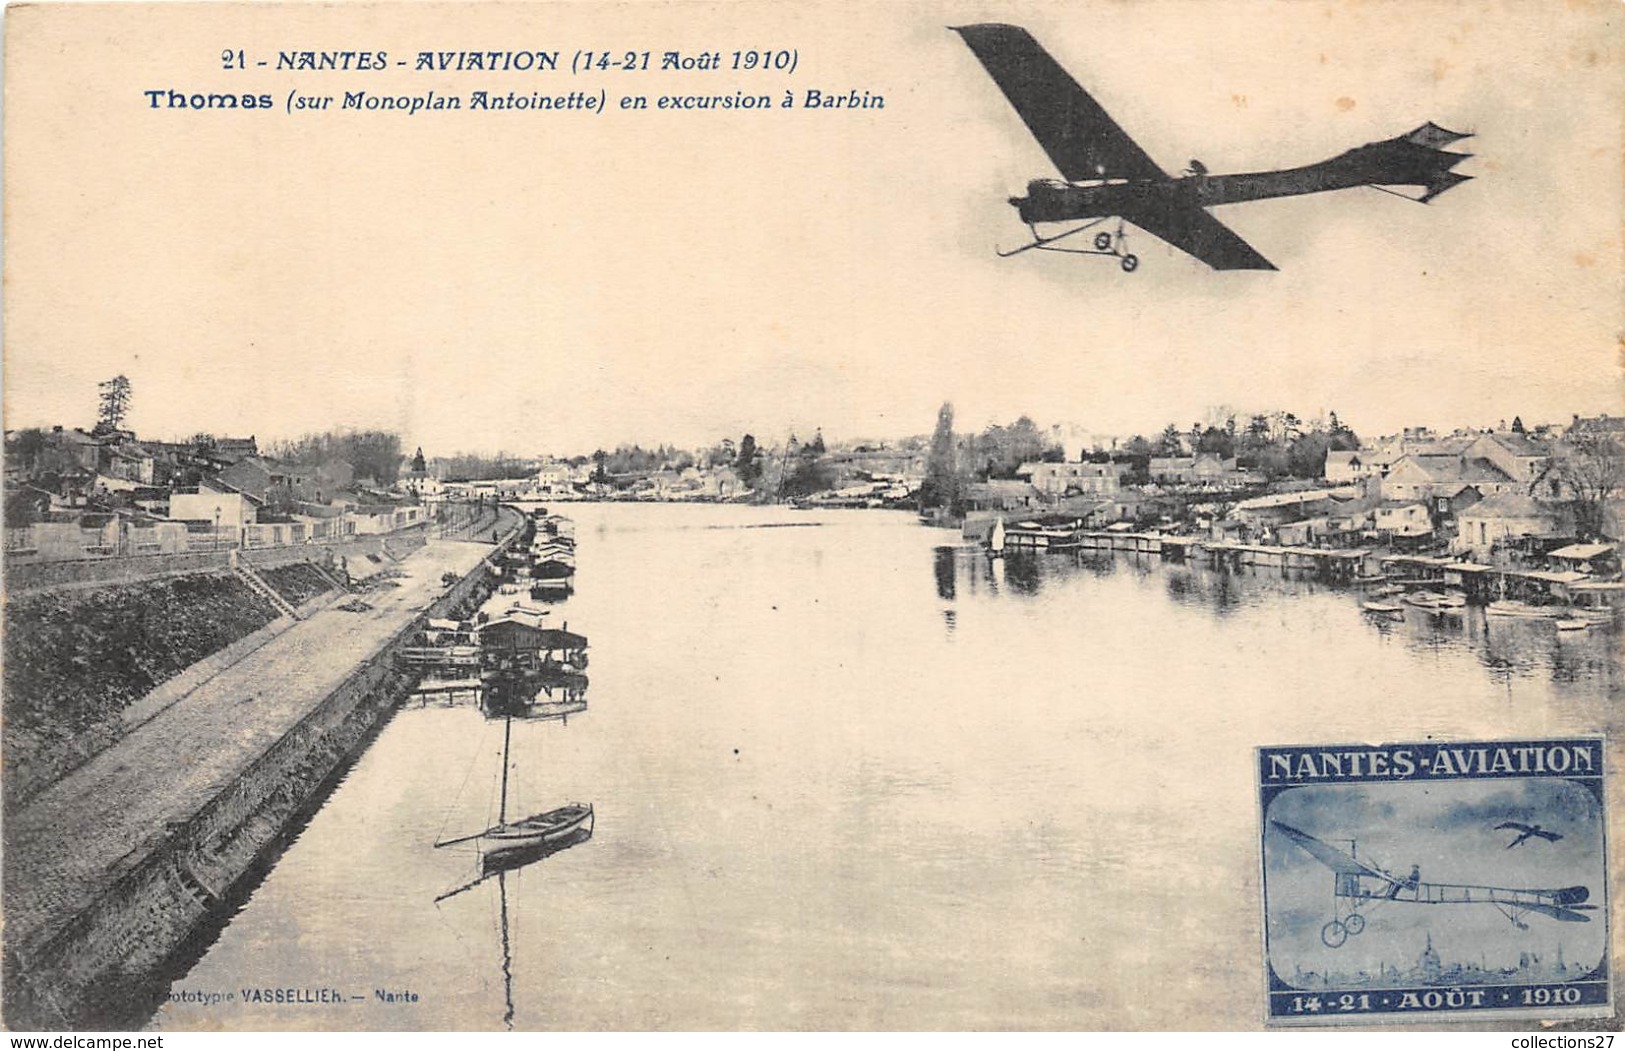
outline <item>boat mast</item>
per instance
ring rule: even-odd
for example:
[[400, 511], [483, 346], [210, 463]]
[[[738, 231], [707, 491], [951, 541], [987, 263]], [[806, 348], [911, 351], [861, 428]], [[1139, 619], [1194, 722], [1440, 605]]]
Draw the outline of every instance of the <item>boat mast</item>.
[[499, 813], [499, 826], [506, 826], [506, 810], [509, 774], [509, 751], [511, 736], [511, 725], [512, 717], [510, 713], [505, 719], [503, 759]]

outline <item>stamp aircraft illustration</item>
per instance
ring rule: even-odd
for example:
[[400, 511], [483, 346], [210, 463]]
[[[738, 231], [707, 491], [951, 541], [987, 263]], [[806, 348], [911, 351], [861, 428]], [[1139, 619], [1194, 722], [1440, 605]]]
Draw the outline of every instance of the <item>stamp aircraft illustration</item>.
[[[1169, 175], [1147, 154], [1025, 29], [1014, 25], [984, 24], [954, 27], [1001, 90], [1063, 177], [1030, 180], [1025, 195], [1008, 199], [1032, 233], [1032, 241], [1000, 256], [1009, 256], [1035, 249], [1115, 258], [1124, 272], [1137, 270], [1139, 258], [1127, 250], [1126, 227], [1132, 224], [1218, 270], [1276, 270], [1272, 263], [1206, 209], [1214, 206], [1368, 186], [1383, 190], [1396, 185], [1421, 188], [1421, 196], [1386, 191], [1424, 204], [1471, 177], [1450, 170], [1472, 155], [1441, 149], [1471, 134], [1454, 132], [1429, 122], [1404, 135], [1360, 146], [1317, 164], [1279, 170], [1215, 175], [1195, 159], [1181, 175]], [[1057, 242], [1095, 228], [1091, 248], [1060, 246]], [[1078, 224], [1054, 234], [1040, 233], [1040, 226]], [[1101, 228], [1116, 218], [1115, 230]]]
[[1357, 858], [1354, 845], [1347, 852], [1296, 828], [1277, 821], [1270, 824], [1327, 867], [1334, 874], [1333, 897], [1335, 916], [1321, 929], [1321, 940], [1328, 948], [1337, 948], [1364, 930], [1369, 909], [1389, 903], [1436, 905], [1489, 905], [1500, 911], [1517, 929], [1528, 930], [1524, 917], [1532, 912], [1566, 922], [1590, 922], [1584, 910], [1595, 910], [1588, 887], [1577, 886], [1549, 889], [1522, 889], [1476, 884], [1422, 882], [1416, 865], [1407, 877], [1396, 876], [1368, 861]]

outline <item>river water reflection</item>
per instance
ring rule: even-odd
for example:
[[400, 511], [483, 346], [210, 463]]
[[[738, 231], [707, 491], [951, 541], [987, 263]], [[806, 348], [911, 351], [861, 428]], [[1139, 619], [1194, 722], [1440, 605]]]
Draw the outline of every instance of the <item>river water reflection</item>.
[[[513, 724], [514, 807], [528, 813], [580, 800], [597, 808], [592, 839], [437, 904], [434, 899], [479, 874], [472, 854], [434, 841], [485, 827], [498, 787], [503, 726], [469, 705], [407, 706], [394, 718], [177, 990], [337, 989], [342, 1004], [170, 1004], [153, 1024], [181, 1028], [502, 1028], [511, 1007], [514, 1028], [1255, 1028], [1263, 1016], [1253, 747], [1266, 743], [1616, 732], [1623, 674], [1613, 631], [1558, 634], [1549, 623], [1463, 617], [1379, 623], [1361, 614], [1358, 595], [1264, 570], [1225, 574], [1135, 555], [1046, 555], [996, 561], [902, 514], [666, 505], [583, 505], [564, 508], [578, 526], [578, 591], [551, 616], [592, 639], [588, 708], [565, 719]], [[417, 1001], [387, 1003], [375, 993], [406, 991]]]

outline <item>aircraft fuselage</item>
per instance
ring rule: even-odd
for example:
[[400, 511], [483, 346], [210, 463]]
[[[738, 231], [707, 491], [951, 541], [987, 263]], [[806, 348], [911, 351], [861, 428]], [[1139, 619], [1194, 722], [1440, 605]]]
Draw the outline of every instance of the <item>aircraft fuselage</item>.
[[[1358, 147], [1329, 160], [1302, 167], [1272, 171], [1221, 175], [1187, 175], [1176, 178], [1072, 183], [1043, 180], [1029, 182], [1026, 196], [1009, 198], [1024, 222], [1032, 224], [1117, 216], [1127, 217], [1169, 207], [1207, 207], [1352, 188], [1365, 185], [1415, 185], [1432, 189], [1440, 176], [1439, 152], [1399, 140], [1390, 140]], [[1459, 160], [1460, 155], [1444, 155]]]

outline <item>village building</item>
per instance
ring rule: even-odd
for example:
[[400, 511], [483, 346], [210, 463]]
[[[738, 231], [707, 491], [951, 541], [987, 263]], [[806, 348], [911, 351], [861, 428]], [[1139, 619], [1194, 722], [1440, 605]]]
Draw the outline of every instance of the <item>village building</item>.
[[1230, 517], [1253, 536], [1273, 535], [1275, 530], [1281, 525], [1329, 515], [1337, 505], [1330, 489], [1317, 489], [1272, 494], [1242, 501], [1236, 504]]
[[1563, 538], [1565, 534], [1564, 516], [1556, 508], [1541, 503], [1525, 493], [1509, 492], [1487, 497], [1457, 515], [1457, 534], [1451, 550], [1470, 556], [1474, 561], [1489, 563], [1500, 548], [1514, 546], [1514, 542], [1528, 538], [1541, 539]]
[[536, 473], [535, 480], [537, 495], [545, 498], [566, 494], [574, 495], [572, 480], [573, 471], [569, 464], [561, 461], [550, 460], [541, 464]]
[[1018, 480], [995, 480], [971, 484], [966, 488], [965, 501], [968, 509], [980, 511], [1024, 511], [1042, 507], [1044, 503], [1042, 495], [1031, 483]]
[[1040, 494], [1053, 499], [1071, 493], [1084, 493], [1105, 496], [1112, 496], [1122, 487], [1122, 480], [1130, 465], [1109, 462], [1098, 463], [1086, 462], [1034, 462], [1022, 464], [1016, 471], [1017, 479], [1026, 478]]
[[211, 530], [218, 529], [218, 534], [223, 537], [240, 538], [244, 529], [258, 521], [262, 501], [246, 493], [201, 488], [192, 492], [173, 492], [169, 499], [169, 519], [209, 526]]
[[1527, 483], [1534, 480], [1551, 454], [1550, 447], [1516, 431], [1499, 431], [1481, 436], [1461, 454], [1465, 462], [1485, 461], [1517, 482]]
[[1371, 452], [1356, 450], [1328, 450], [1322, 475], [1328, 483], [1340, 485], [1352, 483], [1367, 477], [1381, 477], [1387, 464], [1379, 464], [1378, 456]]
[[1576, 414], [1570, 426], [1566, 429], [1564, 437], [1573, 440], [1581, 439], [1608, 440], [1625, 443], [1625, 417], [1605, 415], [1593, 417], [1582, 417]]
[[[1518, 479], [1506, 468], [1486, 458], [1469, 456], [1465, 453], [1431, 453], [1407, 453], [1392, 464], [1381, 482], [1383, 499], [1395, 501], [1422, 501], [1430, 504], [1439, 496], [1454, 497], [1466, 486], [1471, 486], [1481, 496], [1527, 489], [1529, 479]], [[1522, 472], [1526, 467], [1512, 457], [1502, 457], [1509, 467]]]
[[1151, 481], [1164, 485], [1238, 485], [1253, 480], [1248, 472], [1240, 471], [1236, 457], [1223, 458], [1209, 451], [1191, 456], [1173, 457], [1151, 457], [1148, 464], [1148, 473]]
[[1397, 501], [1386, 501], [1373, 511], [1372, 520], [1373, 531], [1397, 547], [1413, 547], [1434, 535], [1435, 525], [1428, 505], [1420, 501]]

